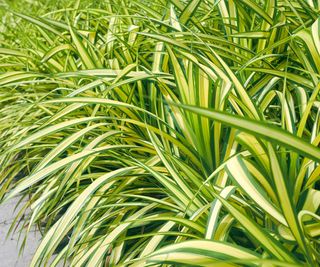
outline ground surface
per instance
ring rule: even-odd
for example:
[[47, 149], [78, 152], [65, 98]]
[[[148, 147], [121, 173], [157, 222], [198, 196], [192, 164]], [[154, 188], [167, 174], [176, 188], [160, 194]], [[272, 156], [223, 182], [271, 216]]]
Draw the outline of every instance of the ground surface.
[[[19, 247], [18, 243], [19, 234], [17, 233], [10, 235], [6, 240], [6, 236], [12, 222], [16, 213], [14, 209], [19, 199], [13, 199], [4, 204], [0, 205], [0, 267], [29, 267], [32, 257], [39, 243], [40, 238], [40, 234], [34, 231], [30, 233], [28, 237], [26, 246], [23, 253], [19, 258]], [[21, 239], [20, 242], [21, 245]]]

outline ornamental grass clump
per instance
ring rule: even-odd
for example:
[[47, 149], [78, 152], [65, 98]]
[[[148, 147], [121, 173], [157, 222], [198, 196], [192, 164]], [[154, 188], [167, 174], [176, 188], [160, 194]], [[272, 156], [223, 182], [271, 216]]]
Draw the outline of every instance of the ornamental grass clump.
[[2, 3], [2, 24], [0, 32], [0, 198], [2, 202], [18, 196], [26, 201], [11, 228], [18, 226], [26, 238], [32, 226], [37, 225], [44, 237], [34, 255], [31, 266], [55, 266], [59, 263], [72, 266], [318, 266], [320, 257], [320, 181], [320, 93], [320, 1], [207, 0], [164, 0], [61, 1], [54, 3], [38, 0], [33, 3], [25, 1], [13, 4]]

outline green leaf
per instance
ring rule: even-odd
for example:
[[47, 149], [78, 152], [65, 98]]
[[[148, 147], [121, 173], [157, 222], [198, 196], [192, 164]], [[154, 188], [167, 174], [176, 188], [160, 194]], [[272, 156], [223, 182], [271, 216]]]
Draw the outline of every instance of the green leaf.
[[262, 121], [258, 121], [234, 115], [229, 114], [225, 112], [211, 110], [193, 106], [179, 105], [181, 108], [218, 121], [226, 124], [230, 126], [254, 135], [257, 135], [265, 139], [275, 143], [281, 144], [318, 162], [320, 162], [320, 149], [301, 139], [292, 134], [289, 133], [268, 123]]

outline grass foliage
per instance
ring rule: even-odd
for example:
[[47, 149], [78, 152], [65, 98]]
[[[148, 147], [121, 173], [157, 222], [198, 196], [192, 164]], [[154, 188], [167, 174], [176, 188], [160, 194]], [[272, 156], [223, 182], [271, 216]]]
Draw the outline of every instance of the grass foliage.
[[43, 234], [43, 239], [34, 256], [31, 266], [46, 266], [52, 255], [58, 253], [51, 267], [61, 261], [70, 266], [318, 266], [320, 257], [319, 241], [320, 231], [320, 148], [320, 35], [319, 0], [219, 0], [171, 0], [43, 1], [1, 1], [0, 53], [0, 198], [3, 202], [18, 195], [26, 201], [11, 229], [20, 223], [20, 230], [29, 230], [36, 224]]

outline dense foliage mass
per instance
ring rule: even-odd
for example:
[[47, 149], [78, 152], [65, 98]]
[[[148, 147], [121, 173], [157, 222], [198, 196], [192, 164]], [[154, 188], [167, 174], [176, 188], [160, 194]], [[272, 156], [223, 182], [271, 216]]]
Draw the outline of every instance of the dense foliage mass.
[[32, 266], [46, 266], [53, 255], [57, 254], [50, 267], [62, 262], [69, 266], [234, 266], [318, 266], [320, 257], [320, 180], [320, 117], [320, 4], [319, 0], [184, 0], [26, 1], [1, 1], [0, 48], [0, 198], [3, 202], [18, 195], [27, 201], [12, 227], [24, 216], [19, 229], [28, 231], [36, 224], [43, 234], [43, 240], [33, 258]]

